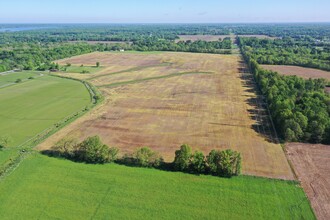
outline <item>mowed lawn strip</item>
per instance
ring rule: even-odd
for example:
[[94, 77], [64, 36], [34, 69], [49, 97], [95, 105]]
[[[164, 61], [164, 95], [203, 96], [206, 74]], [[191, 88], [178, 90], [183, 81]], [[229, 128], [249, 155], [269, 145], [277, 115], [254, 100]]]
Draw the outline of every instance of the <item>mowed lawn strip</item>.
[[229, 179], [210, 176], [199, 176], [181, 173], [161, 171], [153, 169], [135, 168], [113, 164], [101, 165], [88, 165], [44, 156], [39, 154], [35, 154], [24, 160], [18, 169], [0, 183], [0, 219], [9, 219], [58, 219], [316, 219], [301, 188], [293, 182], [244, 176], [236, 177]]
[[32, 137], [46, 129], [62, 119], [80, 110], [90, 102], [90, 96], [88, 91], [83, 84], [77, 81], [48, 76], [44, 76], [36, 79], [1, 89], [0, 98], [0, 122], [0, 134], [8, 136], [12, 139], [10, 146], [16, 146], [21, 144]]

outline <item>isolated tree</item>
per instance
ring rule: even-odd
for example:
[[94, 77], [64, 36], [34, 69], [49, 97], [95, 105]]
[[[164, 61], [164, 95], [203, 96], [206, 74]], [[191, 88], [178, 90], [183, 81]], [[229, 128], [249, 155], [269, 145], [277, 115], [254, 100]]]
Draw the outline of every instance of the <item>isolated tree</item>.
[[71, 63], [67, 63], [66, 66], [69, 67], [71, 66]]
[[52, 150], [60, 156], [68, 158], [72, 158], [75, 157], [75, 154], [78, 149], [78, 140], [74, 138], [70, 137], [66, 137], [57, 142], [52, 148]]
[[191, 163], [192, 154], [192, 150], [190, 146], [186, 144], [185, 144], [180, 147], [180, 150], [175, 151], [175, 158], [173, 163], [176, 170], [181, 171], [188, 171]]
[[96, 62], [96, 67], [100, 67], [100, 62]]
[[205, 158], [204, 154], [200, 151], [196, 151], [192, 156], [191, 163], [192, 170], [197, 173], [203, 173], [205, 170]]
[[239, 175], [241, 171], [241, 157], [240, 153], [237, 152], [230, 149], [226, 149], [228, 150], [221, 151], [220, 154], [220, 161], [218, 173], [225, 176], [230, 177], [234, 175]]
[[15, 83], [21, 83], [22, 81], [22, 79], [16, 79]]
[[220, 154], [219, 152], [221, 151], [213, 150], [212, 150], [207, 157], [207, 162], [209, 169], [211, 173], [215, 174], [217, 173], [218, 165], [218, 164], [220, 160]]
[[111, 162], [109, 163], [116, 161], [118, 156], [119, 150], [118, 148], [112, 147], [110, 149], [109, 147], [108, 154], [108, 162]]
[[103, 144], [100, 139], [99, 136], [92, 136], [94, 137], [89, 137], [82, 142], [79, 146], [78, 155], [79, 153], [79, 158], [83, 161], [87, 163], [104, 163], [108, 161], [109, 157], [109, 148], [108, 146]]
[[296, 141], [297, 141], [297, 139], [295, 135], [295, 133], [292, 129], [288, 128], [287, 128], [285, 132], [285, 140], [289, 142]]
[[237, 152], [229, 149], [227, 150], [222, 151], [216, 150], [212, 150], [207, 157], [207, 162], [210, 169], [210, 172], [216, 175], [230, 177], [234, 175], [239, 175], [241, 171], [241, 154]]
[[133, 158], [135, 165], [143, 167], [159, 167], [163, 160], [158, 154], [147, 147], [143, 147], [138, 149], [133, 153]]

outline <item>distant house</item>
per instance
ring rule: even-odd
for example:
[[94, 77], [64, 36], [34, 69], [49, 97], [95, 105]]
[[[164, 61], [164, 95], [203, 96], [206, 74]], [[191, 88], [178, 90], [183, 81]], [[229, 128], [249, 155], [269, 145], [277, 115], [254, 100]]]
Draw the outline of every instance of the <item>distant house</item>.
[[50, 69], [50, 72], [59, 72], [59, 70], [57, 69]]
[[120, 52], [124, 52], [125, 50], [124, 49], [120, 49]]

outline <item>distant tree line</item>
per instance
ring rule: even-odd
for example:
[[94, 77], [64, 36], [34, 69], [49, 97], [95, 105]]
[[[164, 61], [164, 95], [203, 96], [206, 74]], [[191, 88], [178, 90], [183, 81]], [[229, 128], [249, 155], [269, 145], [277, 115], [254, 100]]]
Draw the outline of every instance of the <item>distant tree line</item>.
[[287, 141], [297, 141], [315, 143], [330, 143], [330, 97], [325, 91], [326, 81], [322, 79], [306, 80], [296, 76], [284, 76], [272, 71], [261, 69], [256, 58], [255, 50], [251, 49], [250, 44], [245, 42], [251, 42], [251, 40], [241, 39], [239, 40], [240, 45], [243, 56], [254, 76], [260, 88], [268, 103], [273, 121], [280, 136]]
[[181, 41], [177, 43], [170, 41], [155, 39], [151, 39], [153, 40], [147, 39], [143, 40], [134, 42], [132, 46], [132, 50], [145, 51], [171, 51], [190, 52], [209, 53], [230, 54], [232, 47], [232, 43], [230, 38], [225, 38], [222, 40], [220, 39], [217, 41], [208, 42], [199, 40], [194, 42], [190, 41]]
[[[329, 40], [330, 32], [330, 25], [326, 23], [321, 24], [143, 24], [71, 24], [23, 25], [28, 28], [39, 27], [34, 30], [28, 30], [16, 32], [6, 32], [0, 33], [0, 44], [8, 44], [17, 42], [26, 43], [50, 43], [74, 41], [113, 41], [134, 42], [150, 38], [163, 39], [172, 41], [179, 38], [178, 35], [227, 35], [231, 33], [236, 34], [259, 35], [266, 35], [280, 37], [291, 37], [296, 39], [308, 37], [320, 40]], [[18, 25], [1, 24], [0, 27], [7, 28], [15, 27]]]
[[58, 68], [58, 65], [52, 63], [52, 61], [64, 58], [91, 52], [97, 50], [96, 46], [85, 44], [72, 44], [50, 45], [28, 44], [19, 44], [17, 45], [13, 45], [13, 48], [10, 50], [0, 50], [0, 72], [1, 72], [13, 69], [34, 70], [43, 70], [55, 68]]
[[241, 174], [242, 159], [240, 153], [229, 149], [221, 151], [219, 150], [213, 150], [206, 156], [200, 151], [193, 152], [191, 147], [187, 145], [183, 145], [175, 153], [175, 158], [173, 163], [165, 163], [161, 155], [147, 147], [138, 148], [136, 151], [130, 154], [126, 154], [120, 158], [118, 157], [119, 149], [113, 147], [111, 148], [104, 144], [97, 135], [92, 137], [89, 137], [80, 143], [76, 139], [70, 138], [66, 138], [61, 140], [54, 145], [50, 151], [44, 151], [45, 154], [53, 156], [63, 157], [74, 161], [97, 164], [109, 163], [114, 162], [131, 166], [145, 167], [149, 167], [174, 171], [178, 171], [197, 174], [209, 174], [217, 176], [229, 177]]
[[288, 37], [287, 38], [272, 40], [268, 39], [246, 38], [239, 38], [240, 44], [245, 46], [245, 51], [249, 53], [252, 58], [260, 64], [291, 65], [295, 65], [300, 66], [320, 69], [330, 71], [330, 44], [327, 44], [313, 41], [305, 38], [299, 40]]
[[174, 51], [189, 52], [212, 53], [216, 53], [227, 54], [231, 53], [231, 40], [228, 38], [224, 38], [226, 39], [213, 42], [198, 41], [196, 42], [180, 42], [176, 43], [172, 41], [164, 40], [143, 40], [135, 42], [132, 44], [114, 44], [110, 45], [106, 44], [97, 44], [93, 45], [85, 43], [80, 43], [70, 44], [66, 43], [46, 44], [36, 44], [32, 43], [26, 44], [14, 44], [10, 46], [7, 46], [5, 50], [0, 50], [0, 72], [2, 72], [14, 69], [31, 70], [38, 70], [43, 71], [51, 69], [60, 69], [59, 65], [52, 61], [95, 51], [117, 51], [122, 49], [126, 50], [149, 51]]

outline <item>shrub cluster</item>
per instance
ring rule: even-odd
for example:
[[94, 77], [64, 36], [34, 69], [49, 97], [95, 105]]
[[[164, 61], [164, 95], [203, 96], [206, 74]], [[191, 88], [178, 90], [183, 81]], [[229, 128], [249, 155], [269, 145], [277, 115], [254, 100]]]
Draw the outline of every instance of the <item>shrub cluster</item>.
[[103, 163], [114, 162], [117, 158], [119, 150], [116, 148], [110, 148], [106, 145], [102, 143], [102, 142], [98, 136], [92, 136], [94, 137], [89, 137], [79, 144], [76, 139], [70, 138], [62, 139], [53, 146], [52, 151], [52, 155], [57, 156], [63, 157], [71, 160], [89, 163]]
[[204, 173], [205, 174], [211, 174], [213, 175], [229, 177], [241, 174], [241, 163], [242, 159], [240, 153], [229, 149], [223, 151], [217, 150], [213, 150], [205, 157], [203, 153], [199, 151], [195, 151], [193, 154], [191, 147], [187, 145], [182, 145], [179, 150], [175, 151], [174, 168], [176, 170], [186, 172], [191, 172], [200, 174]]
[[51, 152], [45, 152], [53, 156], [63, 157], [74, 161], [99, 164], [114, 162], [126, 165], [133, 166], [155, 168], [199, 174], [209, 174], [218, 176], [229, 177], [239, 175], [241, 171], [241, 161], [242, 161], [240, 153], [229, 149], [223, 151], [213, 150], [206, 156], [200, 151], [193, 152], [191, 147], [188, 145], [183, 145], [175, 153], [175, 158], [173, 163], [165, 163], [161, 155], [147, 147], [138, 148], [136, 151], [130, 154], [125, 154], [122, 158], [118, 158], [118, 149], [113, 147], [111, 148], [103, 144], [98, 136], [92, 136], [94, 137], [89, 137], [79, 144], [77, 140], [70, 138], [62, 139], [54, 145]]
[[12, 141], [11, 137], [6, 135], [2, 135], [4, 136], [0, 136], [0, 150], [6, 147], [8, 147], [8, 146]]
[[146, 147], [143, 147], [138, 149], [133, 153], [124, 155], [122, 159], [118, 162], [128, 165], [129, 165], [141, 167], [151, 167], [158, 168], [162, 165], [164, 161], [162, 157], [156, 152], [152, 151], [150, 148]]

